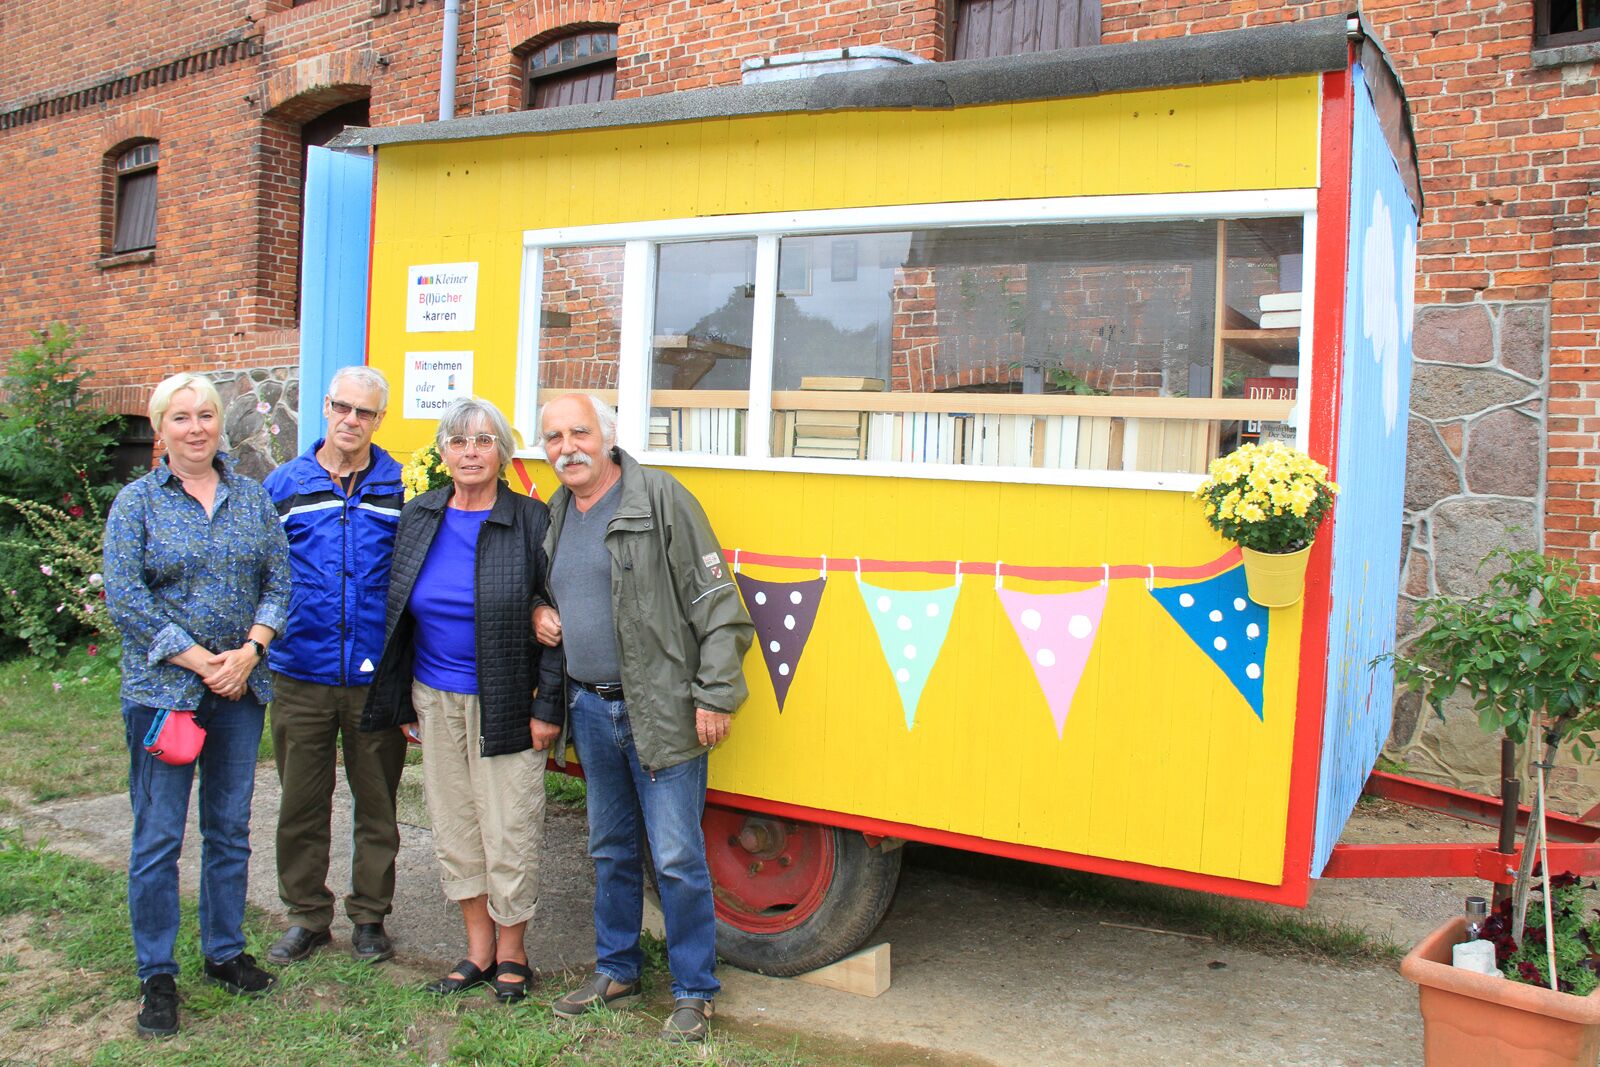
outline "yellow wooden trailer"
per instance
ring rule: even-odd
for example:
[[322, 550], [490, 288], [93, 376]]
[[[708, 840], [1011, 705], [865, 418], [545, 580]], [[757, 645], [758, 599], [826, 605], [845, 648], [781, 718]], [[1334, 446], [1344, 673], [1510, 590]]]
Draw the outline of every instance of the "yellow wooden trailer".
[[[373, 149], [367, 356], [396, 386], [381, 442], [401, 456], [430, 440], [441, 403], [469, 391], [500, 404], [528, 443], [514, 466], [522, 488], [548, 496], [557, 482], [535, 446], [538, 404], [577, 388], [617, 404], [620, 444], [644, 463], [669, 468], [705, 504], [759, 627], [746, 667], [753, 694], [711, 762], [707, 828], [727, 958], [787, 974], [848, 952], [883, 914], [907, 839], [1264, 900], [1303, 904], [1388, 730], [1391, 675], [1371, 662], [1393, 635], [1417, 195], [1403, 94], [1374, 41], [1341, 17], [1170, 41], [857, 73], [345, 134], [344, 149]], [[1270, 611], [1246, 600], [1236, 552], [1207, 527], [1191, 494], [1212, 457], [1257, 438], [1291, 441], [1333, 466], [1345, 492], [1314, 553], [1305, 601]], [[307, 386], [359, 353], [323, 353], [307, 337]]]

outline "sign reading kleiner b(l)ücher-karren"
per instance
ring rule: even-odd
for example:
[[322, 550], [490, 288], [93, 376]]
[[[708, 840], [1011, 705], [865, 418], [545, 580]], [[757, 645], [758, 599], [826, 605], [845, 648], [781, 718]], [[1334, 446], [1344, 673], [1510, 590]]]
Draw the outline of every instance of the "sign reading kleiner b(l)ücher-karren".
[[476, 262], [416, 265], [408, 268], [408, 285], [406, 309], [406, 332], [454, 332], [474, 330], [478, 266]]

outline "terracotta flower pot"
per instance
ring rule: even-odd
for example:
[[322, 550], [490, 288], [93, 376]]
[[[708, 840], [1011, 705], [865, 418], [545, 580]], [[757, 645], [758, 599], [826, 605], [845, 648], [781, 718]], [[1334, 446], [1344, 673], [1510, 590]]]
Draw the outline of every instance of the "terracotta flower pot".
[[1268, 553], [1240, 546], [1246, 575], [1248, 595], [1258, 605], [1270, 608], [1292, 606], [1302, 598], [1311, 545], [1307, 545], [1304, 549], [1291, 553]]
[[1456, 968], [1450, 964], [1452, 946], [1465, 939], [1465, 920], [1459, 917], [1426, 937], [1401, 961], [1400, 974], [1419, 986], [1419, 1002], [1424, 1024], [1424, 1062], [1431, 1067], [1592, 1067], [1600, 1053], [1600, 990], [1583, 997]]

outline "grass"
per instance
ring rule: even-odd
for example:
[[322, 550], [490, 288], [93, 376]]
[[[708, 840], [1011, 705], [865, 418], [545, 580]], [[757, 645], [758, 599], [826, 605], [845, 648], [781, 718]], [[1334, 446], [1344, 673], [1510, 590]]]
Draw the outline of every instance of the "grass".
[[[279, 988], [260, 999], [235, 998], [199, 981], [200, 961], [193, 901], [185, 901], [179, 948], [182, 1033], [167, 1041], [140, 1040], [132, 1032], [137, 986], [125, 908], [125, 880], [122, 873], [22, 842], [16, 833], [0, 833], [0, 928], [8, 947], [0, 962], [0, 1030], [12, 1048], [28, 1047], [33, 1063], [249, 1066], [262, 1063], [529, 1065], [603, 1064], [630, 1067], [700, 1064], [715, 1067], [792, 1067], [860, 1061], [828, 1054], [826, 1060], [811, 1058], [791, 1039], [758, 1040], [716, 1029], [704, 1048], [677, 1048], [660, 1043], [655, 1034], [670, 1005], [659, 945], [650, 946], [646, 986], [650, 1004], [641, 1011], [602, 1014], [572, 1023], [555, 1020], [546, 1006], [571, 979], [553, 978], [538, 985], [528, 1002], [504, 1008], [482, 993], [446, 1002], [419, 992], [421, 981], [434, 976], [395, 965], [370, 967], [329, 951], [283, 972]], [[251, 951], [260, 955], [272, 932], [253, 915], [247, 929]]]
[[913, 848], [914, 862], [939, 869], [1036, 888], [1054, 900], [1090, 911], [1105, 919], [1214, 937], [1218, 942], [1262, 952], [1291, 953], [1347, 963], [1390, 963], [1402, 958], [1406, 949], [1389, 939], [1349, 925], [1311, 918], [1297, 911], [1162, 886], [941, 849]]
[[[119, 676], [105, 661], [77, 648], [51, 662], [28, 657], [0, 662], [0, 811], [60, 800], [125, 792], [127, 784], [128, 759], [118, 691]], [[429, 826], [421, 796], [420, 773], [413, 769], [407, 772], [399, 801], [401, 821]], [[585, 799], [583, 781], [563, 774], [546, 775], [547, 798], [554, 804], [581, 808]], [[270, 728], [264, 729], [257, 760], [268, 763], [273, 757]], [[408, 765], [420, 763], [420, 750], [414, 745], [408, 755]]]
[[97, 668], [83, 650], [76, 649], [53, 662], [27, 658], [0, 663], [0, 807], [11, 806], [7, 799], [36, 804], [74, 797], [100, 795], [126, 790], [127, 757], [115, 673]]

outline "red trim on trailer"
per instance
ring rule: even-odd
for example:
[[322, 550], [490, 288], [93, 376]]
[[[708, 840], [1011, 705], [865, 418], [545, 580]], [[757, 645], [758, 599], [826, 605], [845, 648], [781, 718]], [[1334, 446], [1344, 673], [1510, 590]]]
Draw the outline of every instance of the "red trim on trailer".
[[[1351, 73], [1348, 69], [1324, 74], [1315, 272], [1312, 398], [1302, 417], [1309, 418], [1308, 453], [1336, 473], [1344, 326], [1343, 315], [1347, 263], [1351, 153]], [[1337, 534], [1330, 521], [1329, 534], [1316, 539], [1310, 559], [1303, 608], [1299, 683], [1289, 789], [1283, 882], [1299, 905], [1309, 899], [1311, 861], [1315, 840], [1322, 732], [1324, 715], [1331, 588], [1332, 547]]]
[[1308, 896], [1308, 885], [1276, 886], [1137, 863], [987, 839], [969, 835], [751, 797], [712, 789], [707, 792], [707, 804], [780, 816], [860, 831], [865, 835], [902, 839], [1012, 859], [1264, 902], [1304, 906]]
[[[1502, 798], [1480, 795], [1444, 785], [1377, 771], [1373, 771], [1363, 791], [1367, 795], [1381, 797], [1414, 807], [1435, 811], [1464, 821], [1499, 828], [1502, 808]], [[1552, 842], [1591, 843], [1600, 842], [1600, 827], [1569, 816], [1546, 811], [1546, 829]], [[1519, 832], [1525, 829], [1531, 814], [1528, 804], [1519, 808]]]
[[[1498, 884], [1512, 884], [1520, 857], [1520, 850], [1506, 855], [1485, 844], [1454, 843], [1450, 844], [1340, 844], [1335, 847], [1322, 877], [1331, 878], [1479, 877]], [[1600, 874], [1600, 844], [1568, 843], [1548, 844], [1551, 870], [1588, 875]]]

